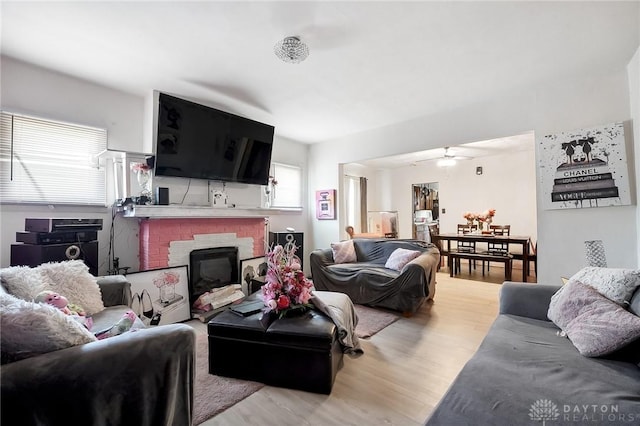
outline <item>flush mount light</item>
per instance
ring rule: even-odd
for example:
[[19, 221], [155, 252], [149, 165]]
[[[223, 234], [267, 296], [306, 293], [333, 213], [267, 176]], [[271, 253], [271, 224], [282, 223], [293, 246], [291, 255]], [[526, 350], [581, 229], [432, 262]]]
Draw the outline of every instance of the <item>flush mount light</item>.
[[442, 167], [448, 167], [453, 166], [456, 164], [456, 160], [452, 158], [442, 158], [437, 161], [437, 166]]
[[309, 54], [309, 50], [307, 45], [301, 41], [299, 37], [295, 36], [289, 36], [278, 42], [274, 47], [274, 51], [277, 57], [286, 62], [291, 63], [297, 63], [301, 62], [307, 58]]

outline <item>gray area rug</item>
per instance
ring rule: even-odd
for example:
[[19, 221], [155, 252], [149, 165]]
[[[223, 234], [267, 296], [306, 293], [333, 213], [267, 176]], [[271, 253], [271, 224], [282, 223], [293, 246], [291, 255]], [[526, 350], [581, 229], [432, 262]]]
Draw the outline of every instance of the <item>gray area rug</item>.
[[356, 333], [359, 338], [367, 338], [372, 336], [399, 319], [401, 317], [394, 313], [361, 305], [355, 304], [355, 309], [358, 316], [358, 323], [356, 327]]
[[256, 382], [242, 380], [208, 374], [208, 341], [206, 335], [198, 335], [196, 342], [196, 374], [194, 388], [194, 407], [193, 424], [198, 425], [237, 403], [262, 388], [264, 384]]

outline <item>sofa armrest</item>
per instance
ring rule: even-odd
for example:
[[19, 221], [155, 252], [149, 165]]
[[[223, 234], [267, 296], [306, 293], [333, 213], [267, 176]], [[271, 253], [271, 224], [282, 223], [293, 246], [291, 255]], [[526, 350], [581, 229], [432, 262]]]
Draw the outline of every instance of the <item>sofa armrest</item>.
[[500, 292], [500, 314], [508, 314], [521, 316], [543, 320], [548, 320], [547, 313], [551, 297], [562, 286], [546, 284], [523, 283], [511, 282], [508, 281], [503, 283]]
[[190, 425], [192, 420], [193, 388], [195, 373], [195, 330], [184, 324], [173, 324], [145, 329], [102, 340], [49, 353], [4, 365], [0, 369], [2, 377], [1, 385], [2, 423], [26, 425], [47, 424], [67, 424], [72, 419], [105, 425], [125, 423], [139, 425]]
[[310, 254], [310, 261], [311, 265], [319, 266], [320, 267], [330, 265], [335, 263], [333, 257], [333, 251], [330, 249], [315, 249]]
[[105, 307], [121, 305], [131, 306], [131, 289], [130, 291], [131, 284], [124, 275], [108, 275], [106, 276], [97, 277], [97, 283], [102, 294], [103, 303]]

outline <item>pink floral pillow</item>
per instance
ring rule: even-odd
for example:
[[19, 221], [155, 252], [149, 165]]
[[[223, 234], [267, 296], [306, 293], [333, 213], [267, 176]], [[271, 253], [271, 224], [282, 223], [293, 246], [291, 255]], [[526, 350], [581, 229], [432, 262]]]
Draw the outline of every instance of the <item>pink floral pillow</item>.
[[397, 271], [401, 271], [407, 263], [418, 257], [422, 252], [418, 251], [399, 248], [392, 253], [385, 264], [385, 268], [392, 269]]
[[357, 259], [354, 245], [352, 240], [348, 240], [341, 242], [335, 243], [331, 243], [331, 248], [333, 253], [334, 263], [338, 264], [343, 263], [352, 263], [357, 261]]

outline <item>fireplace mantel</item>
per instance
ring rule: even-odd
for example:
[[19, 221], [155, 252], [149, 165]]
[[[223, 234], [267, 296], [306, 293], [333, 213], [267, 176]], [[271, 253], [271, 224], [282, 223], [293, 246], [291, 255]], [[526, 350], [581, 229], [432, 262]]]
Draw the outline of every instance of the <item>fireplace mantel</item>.
[[133, 205], [126, 208], [123, 213], [123, 217], [148, 218], [262, 218], [275, 215], [292, 214], [301, 214], [302, 209], [251, 208], [215, 208], [207, 206], [158, 205]]

